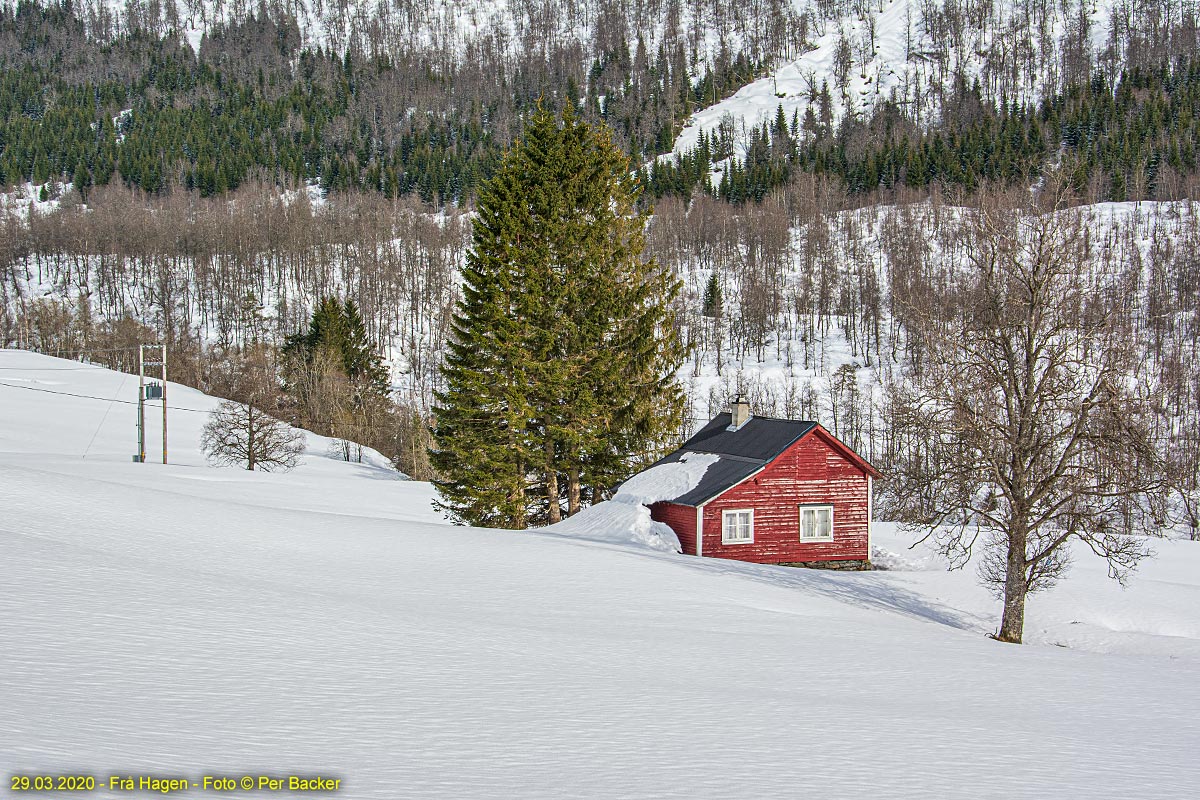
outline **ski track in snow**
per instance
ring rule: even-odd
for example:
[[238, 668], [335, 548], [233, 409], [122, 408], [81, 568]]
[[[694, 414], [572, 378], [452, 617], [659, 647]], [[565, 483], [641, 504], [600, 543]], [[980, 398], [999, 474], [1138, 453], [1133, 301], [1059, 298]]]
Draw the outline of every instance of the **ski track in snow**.
[[[1009, 647], [986, 639], [997, 608], [969, 573], [947, 573], [891, 526], [881, 526], [875, 545], [897, 554], [893, 572], [838, 574], [685, 557], [624, 543], [447, 526], [432, 509], [429, 484], [395, 480], [379, 466], [335, 462], [313, 436], [304, 464], [292, 473], [271, 475], [206, 467], [195, 445], [204, 414], [176, 413], [172, 465], [131, 464], [132, 407], [116, 405], [102, 422], [106, 402], [0, 386], [0, 693], [0, 762], [9, 772], [186, 775], [296, 774], [338, 776], [347, 798], [656, 798], [1193, 797], [1200, 778], [1194, 750], [1200, 733], [1198, 545], [1169, 541], [1124, 591], [1082, 557], [1062, 587], [1030, 600], [1031, 646]], [[0, 383], [112, 398], [125, 377], [43, 356], [0, 350]], [[171, 404], [208, 409], [216, 400], [172, 384]], [[1088, 630], [1073, 643], [1053, 639], [1067, 629]]]

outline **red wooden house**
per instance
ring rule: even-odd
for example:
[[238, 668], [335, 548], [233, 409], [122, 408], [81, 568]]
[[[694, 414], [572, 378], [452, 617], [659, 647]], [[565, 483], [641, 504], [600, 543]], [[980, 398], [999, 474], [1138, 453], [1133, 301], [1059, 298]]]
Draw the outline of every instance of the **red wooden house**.
[[680, 448], [657, 463], [670, 463], [692, 452], [718, 455], [695, 487], [680, 496], [651, 505], [651, 517], [670, 526], [678, 536], [684, 553], [762, 563], [859, 569], [869, 569], [873, 479], [879, 475], [871, 465], [815, 422], [777, 419], [751, 416], [748, 404], [738, 398], [732, 405], [732, 412], [720, 414]]

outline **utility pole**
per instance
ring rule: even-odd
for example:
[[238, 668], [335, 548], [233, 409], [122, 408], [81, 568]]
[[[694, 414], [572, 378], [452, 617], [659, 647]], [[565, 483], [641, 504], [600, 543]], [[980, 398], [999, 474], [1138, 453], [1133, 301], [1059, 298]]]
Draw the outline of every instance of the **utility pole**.
[[162, 387], [162, 463], [167, 465], [167, 439], [167, 354], [165, 342], [161, 347]]
[[145, 378], [144, 345], [139, 345], [139, 378], [137, 424], [138, 436], [138, 451], [134, 458], [134, 462], [145, 463], [145, 416], [144, 412], [145, 390]]
[[[162, 463], [167, 464], [167, 394], [166, 390], [167, 378], [167, 353], [165, 344], [140, 344], [139, 349], [139, 386], [137, 427], [138, 431], [138, 453], [133, 458], [134, 462], [145, 463], [146, 432], [145, 401], [152, 399], [162, 399]], [[146, 383], [146, 368], [148, 367], [157, 366], [161, 368], [161, 383]], [[160, 360], [146, 361], [147, 347], [151, 350], [152, 356], [157, 355]], [[158, 349], [158, 353], [152, 352]]]

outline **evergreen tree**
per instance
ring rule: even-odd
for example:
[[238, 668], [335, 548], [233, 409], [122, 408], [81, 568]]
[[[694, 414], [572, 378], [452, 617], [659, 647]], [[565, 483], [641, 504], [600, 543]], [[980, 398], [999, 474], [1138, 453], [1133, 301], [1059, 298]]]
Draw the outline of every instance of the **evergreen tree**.
[[306, 361], [311, 362], [315, 354], [323, 348], [333, 353], [348, 378], [354, 383], [386, 394], [388, 382], [387, 372], [367, 332], [362, 316], [353, 300], [340, 301], [336, 296], [322, 298], [315, 308], [307, 331], [289, 337], [284, 349], [286, 354], [297, 353]]
[[703, 300], [703, 316], [711, 318], [721, 317], [723, 309], [723, 294], [716, 270], [713, 270], [706, 285]]
[[558, 119], [540, 107], [493, 177], [482, 185], [472, 244], [463, 273], [464, 289], [443, 371], [447, 388], [438, 395], [435, 465], [443, 475], [438, 484], [445, 510], [472, 524], [518, 527], [560, 519], [564, 500], [568, 514], [578, 511], [585, 499], [595, 499], [662, 448], [678, 429], [682, 404], [674, 375], [684, 355], [674, 328], [671, 304], [679, 289], [677, 281], [654, 261], [642, 260], [646, 214], [634, 211], [638, 193], [628, 162], [606, 131], [579, 120], [569, 104]]
[[355, 303], [350, 300], [343, 302], [333, 296], [322, 299], [315, 309], [307, 331], [288, 337], [284, 349], [286, 389], [296, 403], [299, 419], [308, 428], [341, 440], [343, 457], [350, 461], [361, 460], [361, 442], [378, 441], [374, 437], [385, 425], [391, 408], [389, 378]]

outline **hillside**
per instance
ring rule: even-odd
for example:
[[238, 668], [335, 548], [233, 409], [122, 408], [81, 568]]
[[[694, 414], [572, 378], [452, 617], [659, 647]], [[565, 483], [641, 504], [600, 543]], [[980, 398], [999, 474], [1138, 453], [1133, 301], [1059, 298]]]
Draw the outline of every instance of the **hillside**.
[[1164, 541], [1125, 591], [1105, 579], [1100, 565], [1081, 556], [1069, 582], [1031, 600], [1028, 647], [989, 641], [996, 606], [968, 573], [947, 573], [885, 529], [876, 558], [896, 571], [836, 574], [705, 560], [538, 531], [520, 533], [447, 526], [429, 509], [430, 487], [370, 467], [324, 459], [321, 440], [312, 436], [303, 467], [276, 476], [206, 467], [196, 449], [196, 433], [212, 398], [172, 385], [174, 464], [131, 464], [132, 408], [110, 403], [128, 377], [95, 367], [14, 351], [0, 351], [0, 547], [6, 566], [0, 582], [0, 694], [9, 699], [0, 730], [0, 761], [11, 771], [177, 775], [303, 774], [341, 777], [344, 797], [782, 797], [804, 792], [827, 797], [1191, 797], [1200, 773], [1191, 754], [1200, 702], [1194, 674], [1200, 655], [1200, 553], [1195, 543]]
[[[392, 370], [397, 402], [426, 414], [438, 387], [452, 309], [459, 298], [461, 260], [470, 243], [470, 213], [433, 214], [422, 206], [367, 197], [332, 197], [321, 202], [259, 189], [190, 203], [176, 196], [153, 200], [116, 193], [90, 206], [42, 204], [25, 229], [16, 219], [31, 203], [18, 200], [10, 224], [11, 261], [0, 285], [0, 335], [19, 347], [93, 359], [123, 369], [114, 350], [166, 334], [180, 360], [178, 378], [201, 388], [232, 347], [254, 339], [277, 343], [304, 327], [316, 299], [330, 290], [355, 299]], [[842, 209], [843, 194], [818, 182], [800, 182], [777, 197], [739, 207], [702, 196], [691, 203], [664, 199], [649, 226], [649, 253], [673, 270], [683, 285], [678, 322], [692, 352], [678, 373], [689, 400], [689, 432], [711, 417], [739, 390], [749, 395], [759, 413], [819, 419], [873, 459], [881, 450], [887, 419], [877, 387], [913, 364], [913, 302], [937, 297], [949, 314], [955, 309], [949, 278], [967, 262], [970, 207], [932, 200]], [[1200, 242], [1200, 206], [1185, 202], [1093, 204], [1077, 209], [1086, 221], [1090, 264], [1100, 274], [1124, 274], [1130, 288], [1115, 311], [1128, 315], [1147, 368], [1158, 371], [1164, 394], [1178, 398], [1167, 411], [1186, 434], [1200, 404], [1187, 376], [1196, 362], [1198, 265], [1188, 256]], [[706, 283], [715, 274], [725, 296], [720, 324], [702, 315]], [[114, 224], [129, 229], [128, 237], [117, 237]]]
[[[675, 174], [644, 176], [654, 197], [715, 190], [728, 200], [759, 199], [785, 182], [779, 175], [750, 175], [748, 188], [719, 186], [730, 159], [819, 172], [834, 166], [855, 191], [934, 183], [975, 187], [981, 179], [1027, 183], [1058, 163], [1057, 148], [1099, 150], [1084, 166], [1116, 185], [1099, 189], [1106, 200], [1179, 199], [1186, 194], [1175, 182], [1195, 174], [1191, 125], [1174, 131], [1177, 93], [1193, 104], [1188, 83], [1197, 49], [1194, 0], [1146, 3], [1129, 0], [1070, 0], [1060, 3], [821, 0], [659, 0], [631, 5], [595, 0], [579, 4], [356, 2], [126, 4], [95, 0], [66, 5], [0, 2], [0, 185], [69, 183], [81, 195], [116, 181], [158, 195], [180, 188], [212, 197], [261, 180], [289, 190], [308, 183], [327, 191], [414, 195], [435, 206], [469, 204], [536, 104], [575, 104], [590, 120], [604, 122], [637, 165], [684, 159]], [[1131, 102], [1101, 119], [1089, 114], [1123, 83]], [[1049, 101], [1069, 105], [1061, 117], [1030, 126], [1027, 118]], [[918, 162], [902, 148], [926, 132], [932, 137]], [[1177, 71], [1149, 96], [1142, 91], [1168, 68]], [[832, 142], [817, 155], [805, 150], [811, 139]]]

